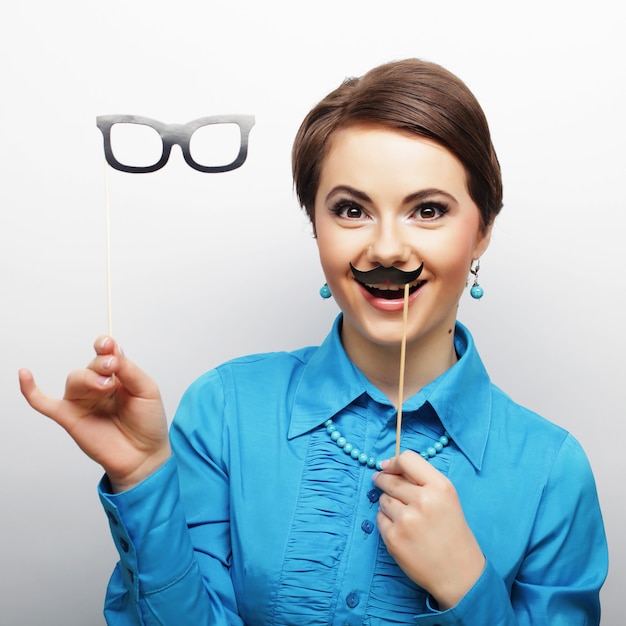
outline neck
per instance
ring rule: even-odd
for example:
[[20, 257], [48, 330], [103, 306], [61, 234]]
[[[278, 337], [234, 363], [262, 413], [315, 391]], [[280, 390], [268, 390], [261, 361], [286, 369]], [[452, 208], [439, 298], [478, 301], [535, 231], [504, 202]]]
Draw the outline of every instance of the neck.
[[[404, 383], [402, 402], [419, 392], [426, 385], [453, 366], [458, 361], [454, 345], [454, 328], [438, 330], [425, 337], [409, 342], [406, 344]], [[397, 408], [399, 404], [399, 383], [401, 350], [400, 345], [382, 345], [356, 339], [352, 334], [355, 329], [346, 328], [342, 329], [342, 340], [348, 356], [372, 384], [376, 386]]]

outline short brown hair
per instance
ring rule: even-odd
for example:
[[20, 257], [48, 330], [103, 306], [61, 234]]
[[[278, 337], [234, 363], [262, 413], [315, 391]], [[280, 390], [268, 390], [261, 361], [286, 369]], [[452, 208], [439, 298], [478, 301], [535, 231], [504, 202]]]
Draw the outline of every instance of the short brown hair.
[[319, 184], [322, 163], [328, 151], [333, 134], [339, 129], [358, 124], [372, 124], [412, 133], [432, 140], [446, 148], [458, 158], [465, 168], [469, 194], [480, 210], [483, 229], [491, 224], [502, 207], [502, 184], [500, 166], [493, 146], [487, 121], [483, 111], [472, 92], [458, 77], [439, 65], [417, 59], [406, 59], [378, 66], [359, 78], [349, 78], [316, 105], [306, 116], [297, 133], [292, 150], [292, 170], [296, 192], [300, 203], [313, 223], [315, 198]]

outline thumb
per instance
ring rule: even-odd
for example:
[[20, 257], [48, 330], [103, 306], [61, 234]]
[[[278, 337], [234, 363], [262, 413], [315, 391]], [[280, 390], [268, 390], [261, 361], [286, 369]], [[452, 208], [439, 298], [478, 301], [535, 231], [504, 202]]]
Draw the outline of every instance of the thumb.
[[405, 450], [400, 455], [387, 460], [381, 464], [384, 472], [390, 474], [403, 475], [416, 484], [423, 485], [427, 483], [437, 471], [434, 467], [419, 454], [411, 450]]
[[54, 398], [48, 396], [42, 392], [36, 384], [32, 373], [30, 370], [23, 368], [18, 371], [19, 384], [21, 392], [30, 406], [37, 411], [53, 419], [58, 411], [60, 401]]
[[126, 357], [117, 344], [114, 353], [117, 358], [117, 363], [114, 371], [119, 381], [130, 395], [148, 399], [161, 397], [156, 382], [132, 361]]

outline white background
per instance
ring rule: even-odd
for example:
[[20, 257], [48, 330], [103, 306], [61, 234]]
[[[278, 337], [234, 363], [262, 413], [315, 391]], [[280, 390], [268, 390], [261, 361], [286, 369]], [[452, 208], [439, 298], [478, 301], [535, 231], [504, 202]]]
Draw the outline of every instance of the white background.
[[250, 113], [257, 116], [245, 167], [227, 174], [200, 174], [186, 166], [177, 147], [165, 169], [145, 176], [110, 172], [113, 266], [113, 331], [127, 352], [159, 381], [170, 417], [185, 387], [203, 371], [234, 355], [320, 343], [337, 311], [334, 303], [321, 301], [317, 292], [323, 281], [310, 229], [295, 200], [290, 179], [290, 144], [300, 121], [311, 106], [345, 78], [392, 59], [415, 56], [439, 62], [462, 77], [479, 98], [489, 118], [504, 174], [505, 206], [482, 264], [483, 301], [462, 300], [460, 319], [470, 326], [493, 380], [517, 400], [571, 430], [585, 447], [595, 471], [611, 549], [611, 572], [603, 593], [605, 625], [623, 624], [622, 589], [626, 574], [624, 479], [626, 474], [623, 310], [625, 302], [625, 54], [624, 21], [615, 2], [386, 1], [246, 2], [29, 0], [3, 4], [0, 16], [0, 295], [2, 323], [0, 330], [0, 622], [9, 626], [102, 626], [101, 607], [106, 583], [116, 559], [95, 491], [102, 470], [86, 458], [59, 427], [32, 411], [18, 393], [17, 368], [30, 367], [47, 393], [61, 395], [66, 373], [89, 362], [93, 340], [106, 329], [103, 149], [95, 115], [124, 112], [178, 123], [217, 113]]

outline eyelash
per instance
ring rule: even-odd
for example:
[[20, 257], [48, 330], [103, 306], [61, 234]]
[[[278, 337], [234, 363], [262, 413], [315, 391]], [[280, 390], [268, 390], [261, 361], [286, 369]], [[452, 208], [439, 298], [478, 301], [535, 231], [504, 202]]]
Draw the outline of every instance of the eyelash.
[[[423, 219], [426, 221], [434, 221], [441, 218], [449, 212], [449, 207], [446, 203], [429, 201], [419, 204], [413, 211], [412, 215], [419, 219]], [[330, 210], [334, 215], [348, 219], [360, 219], [366, 212], [361, 205], [351, 200], [339, 199], [330, 206]], [[432, 210], [436, 213], [436, 217], [425, 218], [421, 217], [421, 212], [425, 210]], [[360, 211], [360, 216], [351, 218], [344, 213], [350, 209], [354, 209]]]
[[436, 217], [426, 218], [421, 218], [430, 221], [434, 221], [446, 215], [449, 211], [449, 207], [447, 204], [439, 202], [430, 202], [426, 202], [419, 205], [414, 209], [414, 214], [419, 216], [422, 210], [434, 210], [438, 214]]
[[352, 219], [343, 213], [350, 209], [355, 209], [361, 212], [360, 218], [364, 212], [365, 213], [364, 209], [357, 203], [351, 200], [340, 199], [333, 203], [330, 207], [330, 211], [335, 215], [339, 217], [344, 217], [347, 219]]

